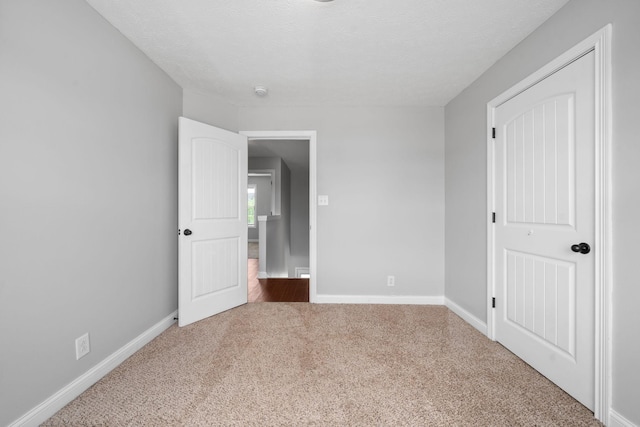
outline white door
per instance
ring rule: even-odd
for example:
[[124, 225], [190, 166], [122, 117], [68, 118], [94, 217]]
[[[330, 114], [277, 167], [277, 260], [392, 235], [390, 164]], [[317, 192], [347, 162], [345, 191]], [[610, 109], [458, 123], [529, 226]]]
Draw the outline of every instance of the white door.
[[179, 325], [183, 326], [237, 306], [247, 303], [247, 199], [246, 195], [247, 175], [247, 137], [181, 117], [179, 123]]
[[581, 243], [593, 246], [595, 235], [594, 153], [595, 147], [594, 53], [590, 52], [495, 109], [495, 195], [496, 217], [495, 232], [496, 312], [495, 327], [496, 339], [518, 356], [592, 410], [594, 406], [594, 293], [594, 247], [589, 254]]

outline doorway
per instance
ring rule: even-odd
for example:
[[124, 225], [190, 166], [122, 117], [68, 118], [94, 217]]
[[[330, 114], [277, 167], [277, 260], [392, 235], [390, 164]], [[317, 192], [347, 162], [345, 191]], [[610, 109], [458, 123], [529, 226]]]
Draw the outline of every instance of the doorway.
[[[295, 274], [301, 264], [308, 271], [309, 259], [308, 232], [309, 228], [308, 141], [268, 141], [254, 140], [248, 142], [248, 161], [249, 167], [247, 191], [248, 203], [247, 224], [248, 228], [247, 293], [247, 302], [309, 302], [308, 290], [309, 280], [300, 278]], [[255, 169], [256, 166], [263, 167], [268, 166], [274, 169]]]
[[[249, 170], [263, 169], [270, 164], [268, 159], [281, 159], [284, 166], [280, 177], [276, 169], [273, 179], [273, 206], [268, 215], [258, 215], [257, 228], [273, 226], [287, 236], [284, 243], [286, 253], [284, 257], [279, 253], [269, 255], [269, 251], [273, 246], [257, 239], [260, 246], [258, 259], [248, 259], [248, 301], [302, 301], [315, 302], [316, 294], [316, 190], [316, 131], [244, 131], [239, 133], [248, 137], [248, 157], [261, 160], [253, 163], [249, 161]], [[281, 180], [289, 181], [284, 186], [289, 194], [279, 191], [283, 188]], [[266, 265], [269, 259], [277, 261], [276, 266]], [[308, 278], [300, 277], [300, 272], [308, 273]], [[283, 232], [281, 223], [289, 221]], [[273, 242], [273, 231], [269, 238]], [[260, 259], [263, 255], [268, 260]]]

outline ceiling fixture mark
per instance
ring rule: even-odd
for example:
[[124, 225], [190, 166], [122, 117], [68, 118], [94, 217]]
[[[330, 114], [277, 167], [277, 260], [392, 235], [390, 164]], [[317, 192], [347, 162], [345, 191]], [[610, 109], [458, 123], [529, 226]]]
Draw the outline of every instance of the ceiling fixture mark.
[[262, 86], [255, 86], [254, 90], [255, 94], [259, 97], [263, 97], [267, 96], [268, 92], [268, 90], [266, 87]]

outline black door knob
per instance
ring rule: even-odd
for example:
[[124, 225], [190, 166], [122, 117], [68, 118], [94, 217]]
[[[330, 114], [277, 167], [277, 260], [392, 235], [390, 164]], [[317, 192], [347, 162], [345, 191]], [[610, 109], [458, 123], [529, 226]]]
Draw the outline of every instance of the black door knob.
[[578, 253], [587, 254], [590, 252], [590, 248], [589, 244], [585, 243], [581, 243], [579, 244], [575, 244], [571, 246], [571, 250], [574, 252]]
[[187, 236], [192, 234], [192, 231], [188, 229], [185, 229], [183, 233], [183, 234]]

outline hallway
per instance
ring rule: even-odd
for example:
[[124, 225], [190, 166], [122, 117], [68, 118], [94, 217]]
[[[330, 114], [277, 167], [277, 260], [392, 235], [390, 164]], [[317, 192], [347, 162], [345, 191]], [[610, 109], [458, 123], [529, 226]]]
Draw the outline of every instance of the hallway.
[[250, 258], [248, 261], [248, 303], [259, 302], [309, 302], [309, 279], [291, 278], [282, 278], [258, 279], [259, 260]]

